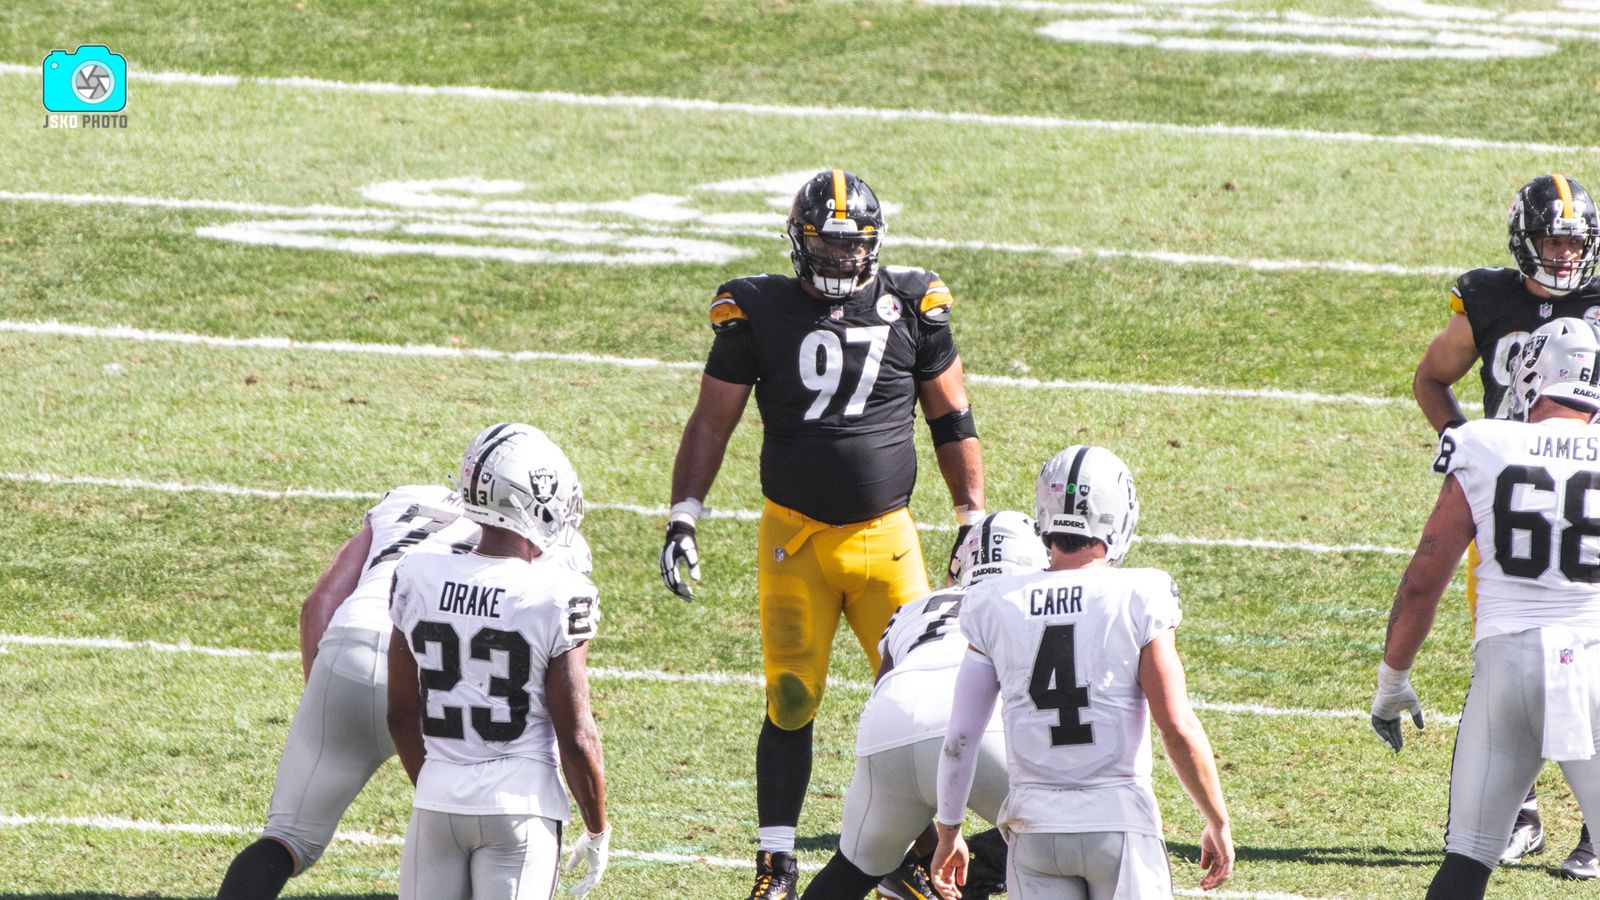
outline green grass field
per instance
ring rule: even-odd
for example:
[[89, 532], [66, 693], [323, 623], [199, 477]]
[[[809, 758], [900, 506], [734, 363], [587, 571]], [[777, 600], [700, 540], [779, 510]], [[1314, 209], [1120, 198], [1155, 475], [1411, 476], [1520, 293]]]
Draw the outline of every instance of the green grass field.
[[[709, 341], [704, 304], [728, 277], [789, 270], [779, 206], [809, 170], [842, 164], [894, 204], [884, 261], [937, 269], [956, 294], [955, 325], [985, 446], [990, 508], [1028, 508], [1039, 462], [1074, 441], [1107, 444], [1134, 468], [1145, 509], [1129, 564], [1167, 567], [1185, 589], [1180, 651], [1223, 772], [1240, 862], [1222, 897], [1270, 899], [1420, 896], [1441, 855], [1453, 732], [1470, 669], [1461, 583], [1449, 591], [1414, 678], [1433, 721], [1395, 757], [1369, 732], [1366, 715], [1392, 589], [1436, 491], [1430, 431], [1408, 396], [1414, 362], [1447, 315], [1445, 292], [1458, 270], [1507, 263], [1503, 213], [1517, 185], [1554, 169], [1600, 188], [1600, 115], [1591, 103], [1600, 12], [1592, 2], [1412, 4], [1403, 0], [1250, 0], [1157, 4], [772, 0], [624, 3], [24, 2], [0, 17], [0, 291], [0, 799], [0, 898], [206, 897], [261, 823], [300, 685], [295, 628], [300, 599], [375, 497], [394, 484], [441, 481], [478, 428], [504, 418], [535, 422], [567, 449], [583, 479], [605, 620], [591, 651], [618, 850], [598, 896], [744, 896], [755, 846], [753, 754], [761, 713], [752, 520], [734, 515], [703, 523], [706, 580], [687, 606], [659, 586], [656, 565], [673, 455]], [[410, 799], [403, 772], [388, 764], [356, 803], [335, 846], [285, 896], [392, 897]], [[851, 640], [840, 635], [800, 840], [802, 866], [816, 868], [833, 852], [868, 672]], [[97, 41], [129, 59], [127, 129], [43, 129], [39, 59]], [[1544, 858], [1496, 873], [1491, 897], [1581, 897], [1595, 890], [1548, 877], [1577, 836], [1577, 808], [1554, 766], [1539, 781], [1551, 846]], [[748, 413], [708, 502], [731, 514], [758, 510], [759, 417]], [[1199, 821], [1164, 764], [1157, 780], [1179, 890], [1196, 885]], [[948, 502], [924, 434], [914, 510], [932, 563], [948, 549]], [[1089, 41], [1112, 18], [1148, 41]], [[1441, 58], [1466, 45], [1485, 58]], [[1040, 32], [1064, 21], [1072, 41]]]

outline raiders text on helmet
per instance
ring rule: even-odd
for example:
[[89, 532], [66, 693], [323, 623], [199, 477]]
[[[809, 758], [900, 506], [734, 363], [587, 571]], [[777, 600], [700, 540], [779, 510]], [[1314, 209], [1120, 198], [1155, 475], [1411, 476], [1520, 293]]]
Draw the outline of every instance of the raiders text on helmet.
[[1033, 520], [1021, 512], [1003, 511], [990, 514], [972, 527], [956, 553], [956, 561], [959, 567], [959, 585], [964, 588], [993, 576], [1040, 571], [1047, 565], [1048, 557]]
[[1131, 471], [1112, 451], [1096, 446], [1074, 445], [1058, 453], [1044, 465], [1037, 480], [1035, 509], [1036, 527], [1040, 535], [1061, 534], [1085, 536], [1105, 543], [1108, 563], [1117, 564], [1126, 553], [1136, 526], [1139, 509]]
[[562, 451], [541, 430], [522, 423], [499, 423], [484, 430], [472, 441], [463, 459], [459, 482], [467, 518], [480, 524], [506, 528], [530, 541], [544, 551], [570, 544], [582, 519], [585, 505], [575, 472]]
[[797, 276], [827, 297], [841, 300], [866, 287], [877, 274], [879, 249], [885, 226], [883, 212], [877, 197], [870, 187], [855, 175], [840, 169], [821, 171], [802, 186], [794, 199], [787, 222], [787, 232], [792, 246], [791, 259]]
[[1600, 409], [1600, 371], [1596, 365], [1600, 358], [1600, 328], [1585, 319], [1561, 317], [1543, 325], [1530, 336], [1519, 360], [1512, 384], [1511, 414], [1514, 419], [1527, 420], [1538, 397], [1551, 397], [1566, 405], [1594, 412]]
[[[1589, 193], [1576, 181], [1556, 173], [1535, 178], [1518, 191], [1508, 216], [1509, 247], [1520, 271], [1554, 295], [1565, 295], [1581, 287], [1593, 277], [1600, 254], [1600, 216]], [[1569, 238], [1581, 248], [1563, 254], [1551, 238]]]

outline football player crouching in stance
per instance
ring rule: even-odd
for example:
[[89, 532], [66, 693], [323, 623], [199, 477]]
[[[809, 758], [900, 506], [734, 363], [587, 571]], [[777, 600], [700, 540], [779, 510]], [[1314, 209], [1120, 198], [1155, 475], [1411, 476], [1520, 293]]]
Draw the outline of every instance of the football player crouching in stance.
[[948, 896], [959, 896], [969, 853], [959, 831], [995, 699], [1002, 699], [1010, 790], [1001, 808], [999, 826], [1009, 839], [1007, 886], [1015, 900], [1068, 897], [1102, 900], [1173, 896], [1171, 878], [1151, 776], [1150, 718], [1154, 719], [1178, 778], [1206, 823], [1200, 839], [1201, 888], [1212, 889], [1229, 878], [1235, 857], [1228, 817], [1209, 741], [1187, 698], [1184, 671], [1173, 641], [1181, 616], [1177, 586], [1164, 570], [1114, 568], [1128, 549], [1139, 511], [1132, 476], [1121, 460], [1105, 448], [1070, 446], [1045, 464], [1036, 483], [1036, 520], [1050, 557], [1045, 572], [1001, 576], [976, 585], [964, 598], [960, 626], [970, 645], [960, 668], [938, 775], [936, 882]]
[[1438, 604], [1470, 541], [1481, 547], [1472, 651], [1474, 666], [1452, 757], [1445, 856], [1426, 895], [1431, 900], [1480, 899], [1508, 841], [1521, 804], [1546, 758], [1558, 762], [1588, 822], [1600, 811], [1600, 757], [1596, 756], [1595, 725], [1600, 722], [1600, 563], [1596, 562], [1595, 492], [1600, 490], [1600, 429], [1594, 422], [1600, 406], [1600, 329], [1582, 319], [1559, 319], [1532, 334], [1512, 382], [1514, 419], [1479, 419], [1444, 430], [1434, 468], [1446, 479], [1393, 601], [1371, 713], [1373, 730], [1395, 752], [1403, 747], [1402, 714], [1422, 728], [1422, 706], [1408, 679], [1419, 649], [1431, 629]]
[[[396, 753], [385, 724], [388, 689], [387, 657], [392, 626], [386, 609], [394, 569], [404, 554], [417, 550], [464, 553], [479, 539], [479, 525], [464, 516], [460, 495], [446, 486], [424, 484], [401, 486], [390, 491], [365, 514], [362, 528], [338, 550], [303, 603], [300, 620], [301, 653], [306, 684], [280, 758], [263, 837], [243, 849], [233, 860], [218, 891], [217, 900], [276, 900], [290, 877], [314, 865], [333, 838], [342, 815], [382, 763]], [[567, 565], [586, 576], [592, 567], [588, 547], [579, 534], [560, 552]], [[475, 444], [496, 438], [515, 426], [505, 422], [481, 431]]]
[[[858, 724], [856, 771], [846, 795], [839, 850], [805, 890], [808, 900], [860, 900], [876, 884], [881, 896], [910, 900], [937, 897], [916, 851], [907, 854], [908, 845], [927, 829], [935, 809], [934, 780], [949, 718], [956, 675], [968, 643], [960, 628], [962, 601], [971, 585], [1002, 575], [1040, 571], [1045, 566], [1045, 550], [1029, 517], [1016, 511], [991, 514], [971, 529], [956, 554], [960, 582], [899, 607], [878, 645], [883, 664]], [[998, 712], [988, 721], [977, 750], [977, 774], [968, 806], [989, 822], [996, 822], [1007, 788], [1004, 739]], [[997, 838], [999, 860], [990, 861], [993, 877], [983, 886], [984, 894], [1003, 891], [1004, 852]], [[968, 897], [977, 893], [970, 877]]]
[[414, 552], [399, 561], [391, 588], [388, 721], [397, 752], [417, 791], [402, 856], [399, 897], [408, 900], [545, 900], [553, 894], [558, 875], [562, 825], [569, 809], [558, 763], [586, 825], [567, 862], [568, 870], [587, 864], [587, 876], [570, 891], [582, 895], [599, 883], [607, 864], [611, 832], [606, 819], [601, 741], [589, 705], [586, 658], [600, 615], [595, 585], [560, 560], [582, 519], [583, 501], [576, 475], [560, 448], [532, 426], [516, 425], [472, 444], [463, 461], [460, 480], [466, 516], [482, 527], [478, 548], [464, 555]]

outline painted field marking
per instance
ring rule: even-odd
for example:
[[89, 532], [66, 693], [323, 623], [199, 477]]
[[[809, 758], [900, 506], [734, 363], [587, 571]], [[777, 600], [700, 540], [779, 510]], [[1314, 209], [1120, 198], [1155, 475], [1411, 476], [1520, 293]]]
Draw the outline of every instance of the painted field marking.
[[[203, 823], [172, 823], [107, 816], [76, 817], [24, 815], [0, 813], [0, 827], [66, 827], [158, 833], [253, 836], [260, 833], [259, 827]], [[665, 865], [704, 865], [717, 868], [749, 869], [753, 866], [749, 860], [708, 855], [641, 851], [612, 848], [611, 857]], [[1237, 900], [1319, 900], [1298, 895], [1275, 893], [1212, 891], [1177, 889], [1177, 895]], [[361, 845], [402, 846], [405, 838], [399, 835], [381, 835], [358, 831], [337, 831], [334, 836], [334, 841]], [[801, 862], [798, 867], [803, 871], [816, 871], [822, 869], [822, 863]]]
[[1555, 39], [1592, 42], [1600, 39], [1600, 18], [1581, 10], [1500, 12], [1403, 0], [1374, 0], [1373, 5], [1388, 16], [1326, 16], [1295, 10], [1250, 11], [1219, 8], [1209, 4], [1032, 2], [1024, 0], [927, 0], [928, 6], [971, 7], [1071, 16], [1036, 29], [1042, 36], [1061, 41], [1143, 47], [1176, 52], [1315, 55], [1358, 60], [1410, 60], [1437, 59], [1465, 61], [1536, 57], [1556, 53]]
[[[29, 322], [0, 320], [0, 333], [8, 332], [72, 338], [118, 340], [236, 349], [253, 349], [402, 357], [499, 360], [513, 362], [560, 362], [642, 369], [664, 369], [694, 372], [703, 371], [704, 363], [615, 356], [601, 354], [518, 351], [409, 344], [404, 345], [339, 341], [306, 341], [277, 337], [242, 338], [140, 329], [126, 326], [93, 326], [50, 321]], [[1109, 382], [1094, 380], [1038, 379], [967, 372], [965, 378], [970, 383], [1028, 390], [1081, 391], [1276, 401], [1307, 404], [1349, 404], [1369, 407], [1404, 406], [1413, 402], [1407, 398], [1287, 391], [1275, 389], [1218, 388], [1178, 384], [1165, 385]]]
[[[787, 240], [779, 228], [685, 226], [653, 226], [648, 224], [564, 220], [535, 215], [488, 212], [445, 212], [412, 208], [354, 207], [319, 204], [296, 206], [207, 199], [0, 190], [0, 202], [202, 210], [299, 217], [288, 221], [247, 221], [198, 227], [199, 236], [254, 245], [341, 251], [370, 255], [420, 254], [497, 260], [516, 263], [726, 263], [746, 253], [720, 241], [685, 241], [667, 236], [686, 234], [707, 237]], [[1374, 274], [1407, 277], [1452, 277], [1471, 266], [1408, 266], [1352, 260], [1241, 257], [1172, 251], [1101, 248], [1009, 242], [958, 241], [896, 234], [892, 240], [899, 246], [1060, 257], [1066, 259], [1130, 259], [1182, 265], [1231, 267], [1263, 272], [1321, 271], [1361, 275]], [[548, 237], [521, 227], [513, 235], [512, 226], [543, 226], [547, 229], [564, 229], [562, 240], [586, 233], [594, 246], [617, 246], [621, 252], [614, 254], [592, 250], [540, 251], [517, 247], [389, 240], [370, 237], [335, 237], [337, 233], [388, 235], [394, 233], [487, 236], [487, 228], [470, 235], [466, 223], [507, 226], [500, 236], [534, 240]], [[614, 231], [640, 231], [664, 236], [660, 239], [614, 236]], [[402, 219], [419, 219], [439, 225], [402, 225]]]
[[[131, 641], [113, 638], [66, 637], [8, 634], [0, 633], [0, 651], [10, 645], [96, 650], [135, 651], [175, 654], [191, 654], [217, 658], [262, 659], [275, 661], [300, 660], [297, 652], [208, 647], [184, 643], [169, 643], [150, 641]], [[588, 672], [597, 680], [630, 681], [673, 684], [696, 684], [758, 688], [765, 687], [764, 676], [755, 673], [713, 672], [673, 672], [592, 667]], [[1338, 719], [1367, 721], [1371, 713], [1365, 710], [1333, 710], [1213, 701], [1191, 696], [1195, 709], [1217, 713], [1282, 718]], [[870, 691], [872, 683], [844, 678], [829, 678], [830, 688], [864, 693]], [[1459, 723], [1459, 715], [1428, 712], [1428, 722], [1454, 725]]]
[[[798, 106], [724, 102], [687, 98], [616, 95], [595, 95], [468, 86], [404, 84], [377, 82], [348, 82], [302, 77], [268, 77], [148, 71], [131, 67], [129, 80], [211, 88], [234, 88], [244, 85], [275, 87], [294, 91], [350, 93], [372, 95], [437, 96], [503, 102], [536, 102], [567, 106], [599, 108], [661, 109], [718, 114], [740, 114], [778, 118], [837, 120], [843, 118], [971, 124], [1013, 128], [1107, 132], [1142, 132], [1188, 136], [1219, 136], [1353, 144], [1386, 144], [1468, 150], [1496, 150], [1563, 155], [1600, 152], [1600, 146], [1501, 141], [1424, 134], [1392, 135], [1216, 124], [1206, 125], [1083, 119], [1047, 116], [1001, 115], [924, 110], [857, 107]], [[41, 70], [37, 63], [0, 63], [0, 74], [40, 78]]]
[[[371, 501], [383, 497], [382, 492], [364, 492], [341, 489], [296, 488], [272, 489], [203, 482], [158, 481], [44, 473], [0, 472], [0, 482], [6, 481], [52, 485], [79, 485], [172, 493], [199, 493], [268, 499], [357, 500]], [[1404, 548], [1367, 544], [1338, 545], [1317, 543], [1298, 543], [1245, 538], [1216, 538], [1159, 534], [1149, 536], [1135, 535], [1134, 541], [1166, 545], [1220, 547], [1301, 552], [1319, 555], [1349, 554], [1408, 555], [1413, 551]], [[616, 511], [663, 519], [668, 515], [668, 507], [596, 502], [590, 502], [585, 505], [592, 511]], [[749, 522], [760, 520], [760, 511], [709, 509], [702, 518], [725, 519]], [[955, 531], [955, 525], [919, 522], [916, 527], [923, 532], [945, 533]]]

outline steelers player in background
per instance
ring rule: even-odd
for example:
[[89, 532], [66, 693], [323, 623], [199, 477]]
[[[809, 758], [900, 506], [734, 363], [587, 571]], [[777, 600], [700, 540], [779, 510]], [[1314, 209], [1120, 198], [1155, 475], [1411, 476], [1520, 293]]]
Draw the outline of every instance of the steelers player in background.
[[876, 643], [897, 606], [930, 592], [916, 527], [907, 508], [917, 472], [913, 408], [920, 402], [956, 514], [958, 547], [967, 529], [985, 517], [981, 450], [964, 386], [962, 365], [950, 331], [951, 293], [937, 274], [921, 269], [878, 266], [885, 214], [873, 189], [853, 173], [835, 169], [820, 171], [799, 189], [786, 222], [795, 277], [771, 274], [738, 278], [719, 287], [708, 310], [714, 335], [697, 400], [677, 450], [661, 570], [664, 584], [686, 601], [693, 595], [685, 577], [700, 579], [695, 523], [753, 389], [764, 427], [759, 476], [765, 500], [758, 535], [758, 589], [767, 704], [755, 755], [760, 849], [751, 900], [796, 897], [795, 832], [811, 773], [813, 719], [823, 696], [832, 640], [842, 614], [875, 671], [880, 663]]
[[[1451, 316], [1445, 328], [1433, 339], [1417, 367], [1413, 382], [1413, 394], [1432, 427], [1439, 433], [1466, 420], [1452, 387], [1479, 362], [1486, 418], [1508, 418], [1514, 393], [1508, 390], [1531, 332], [1554, 319], [1572, 317], [1600, 320], [1600, 288], [1593, 278], [1600, 255], [1600, 218], [1590, 194], [1576, 181], [1555, 172], [1532, 179], [1517, 192], [1508, 216], [1509, 248], [1518, 268], [1477, 268], [1460, 275], [1450, 293]], [[1505, 864], [1544, 850], [1544, 831], [1531, 788], [1501, 861]], [[1592, 879], [1600, 875], [1600, 865], [1586, 824], [1579, 842], [1556, 872], [1565, 878]], [[1470, 608], [1476, 611], [1478, 551], [1475, 543], [1468, 548], [1467, 594]]]

